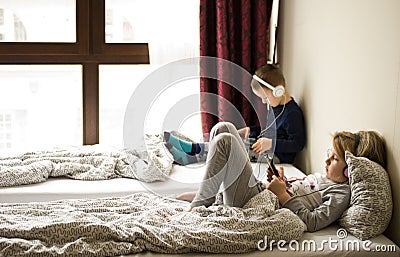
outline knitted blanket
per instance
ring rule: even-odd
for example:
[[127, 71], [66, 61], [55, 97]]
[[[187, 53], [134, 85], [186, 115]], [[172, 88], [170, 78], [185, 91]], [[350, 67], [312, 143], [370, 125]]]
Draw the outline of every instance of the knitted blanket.
[[160, 253], [176, 253], [197, 252], [220, 253], [242, 253], [256, 250], [259, 245], [260, 240], [298, 240], [302, 235], [306, 225], [288, 209], [280, 209], [276, 196], [267, 189], [255, 196], [242, 208], [227, 207], [222, 205], [211, 206], [207, 208], [201, 206], [181, 215], [169, 222], [165, 222], [165, 217], [175, 214], [187, 208], [188, 203], [147, 193], [138, 193], [124, 197], [77, 200], [65, 200], [42, 203], [0, 204], [0, 256], [115, 256], [141, 252], [147, 250]]

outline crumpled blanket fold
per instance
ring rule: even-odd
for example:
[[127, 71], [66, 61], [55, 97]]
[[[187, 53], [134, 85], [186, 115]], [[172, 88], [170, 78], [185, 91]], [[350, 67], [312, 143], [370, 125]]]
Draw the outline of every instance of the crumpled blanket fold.
[[135, 149], [120, 149], [98, 145], [90, 145], [71, 147], [46, 151], [38, 151], [12, 155], [4, 157], [0, 157], [0, 187], [15, 186], [20, 185], [37, 183], [45, 181], [50, 177], [57, 177], [64, 176], [72, 179], [87, 180], [102, 180], [122, 177], [136, 179], [145, 182], [164, 181], [168, 176], [172, 169], [173, 158], [169, 152], [164, 146], [162, 136], [158, 134], [145, 135], [146, 149], [141, 150]]

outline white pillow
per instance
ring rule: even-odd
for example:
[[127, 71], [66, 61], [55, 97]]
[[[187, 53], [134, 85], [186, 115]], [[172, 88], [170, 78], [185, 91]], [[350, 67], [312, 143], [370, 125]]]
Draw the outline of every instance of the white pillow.
[[352, 234], [361, 240], [365, 240], [377, 236], [385, 231], [391, 219], [393, 206], [389, 177], [385, 169], [377, 163], [363, 157], [355, 157], [350, 152], [346, 152], [345, 157], [348, 165], [349, 177], [349, 182], [351, 191], [350, 207], [344, 212], [339, 220], [339, 224]]

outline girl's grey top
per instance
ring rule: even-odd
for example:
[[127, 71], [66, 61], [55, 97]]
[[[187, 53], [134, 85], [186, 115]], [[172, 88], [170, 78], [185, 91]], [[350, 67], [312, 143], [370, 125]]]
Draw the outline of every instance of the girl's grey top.
[[307, 231], [312, 232], [319, 230], [328, 226], [339, 218], [348, 207], [350, 202], [350, 186], [347, 184], [338, 184], [329, 179], [324, 176], [312, 174], [307, 176], [307, 179], [295, 182], [291, 189], [287, 190], [294, 196], [282, 205], [282, 207], [287, 208], [294, 212], [296, 215], [300, 217], [307, 227]]

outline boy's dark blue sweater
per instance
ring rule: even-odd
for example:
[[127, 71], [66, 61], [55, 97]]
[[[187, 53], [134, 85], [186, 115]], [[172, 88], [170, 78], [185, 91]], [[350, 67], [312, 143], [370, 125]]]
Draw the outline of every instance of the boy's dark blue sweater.
[[[284, 106], [280, 105], [276, 107], [272, 107], [275, 117], [279, 117], [276, 120], [276, 140], [273, 141], [275, 148], [274, 154], [278, 157], [281, 163], [294, 163], [295, 157], [298, 152], [302, 150], [305, 144], [305, 132], [303, 112], [293, 98]], [[250, 126], [250, 137], [257, 138], [261, 131], [260, 126]], [[263, 136], [274, 139], [273, 132], [274, 125], [264, 133]], [[274, 121], [267, 121], [267, 127]], [[282, 114], [279, 116], [283, 109], [285, 108]]]

